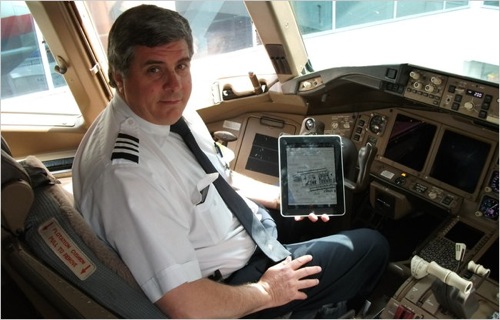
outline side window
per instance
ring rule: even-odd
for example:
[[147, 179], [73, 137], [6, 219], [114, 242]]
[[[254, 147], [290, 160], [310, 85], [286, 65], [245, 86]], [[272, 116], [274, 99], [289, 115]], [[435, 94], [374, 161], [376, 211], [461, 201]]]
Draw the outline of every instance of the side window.
[[39, 125], [35, 117], [10, 117], [10, 113], [33, 113], [70, 114], [74, 115], [80, 113], [77, 105], [72, 96], [63, 76], [55, 71], [56, 63], [26, 4], [21, 1], [1, 1], [1, 87], [2, 125]]
[[[241, 77], [248, 82], [248, 72], [253, 70], [258, 76], [273, 78], [274, 69], [265, 49], [260, 43], [254, 27], [243, 2], [239, 1], [140, 1], [140, 3], [150, 3], [179, 12], [189, 21], [193, 33], [195, 52], [192, 63], [193, 92], [189, 101], [188, 107], [196, 109], [212, 105], [221, 99], [214, 94], [218, 89], [217, 80], [232, 77]], [[97, 31], [99, 43], [93, 43], [93, 48], [107, 48], [108, 32], [113, 22], [122, 12], [139, 3], [134, 1], [76, 1], [81, 16], [88, 16], [91, 26]]]

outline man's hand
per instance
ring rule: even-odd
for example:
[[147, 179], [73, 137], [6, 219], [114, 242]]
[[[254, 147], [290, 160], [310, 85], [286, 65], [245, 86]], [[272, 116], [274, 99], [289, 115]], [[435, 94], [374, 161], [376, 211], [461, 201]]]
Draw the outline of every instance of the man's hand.
[[[328, 222], [330, 219], [329, 215], [323, 214], [319, 217], [315, 214], [314, 213], [310, 213], [308, 216], [309, 220], [313, 222], [317, 222], [320, 218], [323, 222]], [[297, 216], [293, 218], [295, 218], [295, 221], [301, 221], [305, 218], [301, 216]]]
[[308, 296], [301, 290], [316, 286], [320, 280], [308, 277], [321, 272], [321, 267], [317, 266], [303, 266], [312, 260], [312, 255], [305, 255], [292, 260], [289, 256], [283, 261], [273, 266], [266, 271], [256, 285], [261, 287], [270, 297], [269, 307], [281, 306], [294, 300], [304, 300]]
[[307, 298], [306, 294], [301, 290], [315, 286], [319, 283], [318, 279], [306, 278], [322, 271], [320, 266], [303, 266], [312, 260], [312, 256], [306, 255], [293, 260], [290, 257], [268, 269], [256, 283], [233, 286], [220, 283], [204, 278], [191, 282], [187, 282], [169, 291], [155, 303], [165, 314], [172, 318], [240, 318], [246, 315], [265, 309], [280, 306], [295, 300], [302, 300]]

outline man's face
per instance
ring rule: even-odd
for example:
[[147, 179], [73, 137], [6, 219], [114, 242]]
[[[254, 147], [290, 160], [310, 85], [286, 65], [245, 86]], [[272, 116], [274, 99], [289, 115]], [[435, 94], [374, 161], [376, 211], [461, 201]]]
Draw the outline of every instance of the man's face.
[[190, 60], [188, 47], [185, 40], [180, 40], [156, 47], [136, 46], [135, 53], [128, 72], [126, 76], [116, 73], [114, 75], [118, 90], [121, 96], [135, 113], [142, 118], [154, 124], [163, 125], [172, 125], [181, 117], [190, 96], [192, 87], [190, 69]]

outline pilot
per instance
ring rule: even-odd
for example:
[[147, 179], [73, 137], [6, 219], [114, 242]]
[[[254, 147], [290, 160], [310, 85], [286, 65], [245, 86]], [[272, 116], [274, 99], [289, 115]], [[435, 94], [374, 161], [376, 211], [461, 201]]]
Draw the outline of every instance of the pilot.
[[[282, 245], [288, 254], [277, 261], [263, 252], [213, 187], [215, 176], [228, 177], [228, 173], [220, 161], [207, 127], [195, 111], [185, 110], [191, 91], [190, 61], [193, 55], [193, 39], [188, 21], [174, 11], [151, 5], [140, 5], [123, 12], [114, 23], [109, 34], [108, 52], [110, 85], [116, 89], [116, 94], [88, 130], [78, 149], [73, 169], [75, 204], [99, 236], [118, 252], [147, 296], [169, 317], [190, 318], [224, 318], [253, 317], [270, 318], [288, 315], [293, 317], [310, 316], [312, 311], [321, 309], [324, 315], [338, 317], [346, 306], [364, 300], [374, 288], [385, 270], [389, 255], [388, 242], [376, 230], [356, 229], [300, 243]], [[219, 173], [208, 174], [200, 165], [182, 138], [170, 129], [183, 117], [198, 143]], [[261, 184], [261, 196], [253, 196], [257, 202], [270, 205], [279, 193], [276, 186]], [[238, 194], [258, 218], [266, 216], [262, 207]], [[312, 214], [311, 221], [320, 219]], [[240, 191], [248, 186], [245, 182]]]

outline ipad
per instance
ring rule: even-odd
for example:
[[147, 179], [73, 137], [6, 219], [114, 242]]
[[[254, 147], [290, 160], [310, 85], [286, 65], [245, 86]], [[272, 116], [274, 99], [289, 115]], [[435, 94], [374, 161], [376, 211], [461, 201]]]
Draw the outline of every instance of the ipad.
[[279, 137], [279, 161], [280, 173], [279, 178], [281, 193], [281, 215], [285, 217], [300, 216], [306, 216], [311, 213], [338, 216], [345, 214], [344, 180], [342, 156], [341, 137], [337, 135], [284, 135]]

